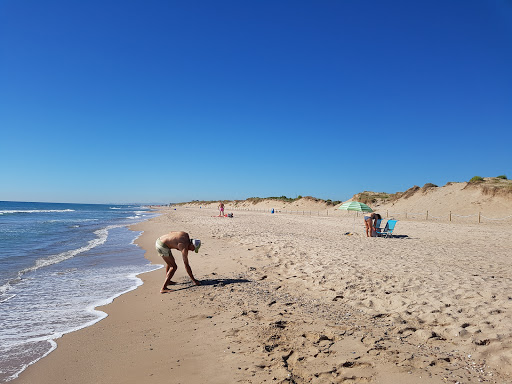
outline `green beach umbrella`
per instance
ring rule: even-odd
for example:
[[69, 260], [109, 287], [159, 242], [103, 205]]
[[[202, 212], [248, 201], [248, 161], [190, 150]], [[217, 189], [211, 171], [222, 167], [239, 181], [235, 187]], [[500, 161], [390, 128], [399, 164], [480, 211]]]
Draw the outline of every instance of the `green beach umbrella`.
[[[367, 205], [363, 203], [354, 201], [350, 201], [352, 202], [347, 202], [342, 204], [338, 209], [343, 210], [351, 211], [364, 212], [373, 212], [373, 210]], [[356, 218], [355, 214], [354, 217], [353, 232], [355, 232], [355, 216]]]
[[343, 210], [353, 211], [364, 212], [373, 212], [373, 210], [367, 205], [363, 203], [354, 201], [350, 201], [352, 202], [346, 202], [341, 205], [338, 209]]

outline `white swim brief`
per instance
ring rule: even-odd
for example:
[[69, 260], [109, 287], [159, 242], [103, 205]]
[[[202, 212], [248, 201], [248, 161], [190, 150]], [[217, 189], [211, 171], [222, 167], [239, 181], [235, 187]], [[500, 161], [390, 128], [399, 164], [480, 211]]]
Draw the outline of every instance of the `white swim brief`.
[[161, 256], [170, 256], [171, 252], [170, 248], [169, 248], [159, 239], [157, 239], [155, 245], [155, 247], [158, 252]]

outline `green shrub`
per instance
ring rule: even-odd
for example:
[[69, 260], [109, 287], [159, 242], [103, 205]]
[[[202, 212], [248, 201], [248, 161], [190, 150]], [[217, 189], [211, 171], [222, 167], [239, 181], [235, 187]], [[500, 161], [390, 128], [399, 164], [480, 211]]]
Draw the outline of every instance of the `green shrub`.
[[499, 175], [501, 176], [497, 176], [496, 178], [501, 179], [507, 180], [507, 179], [506, 175]]
[[485, 180], [482, 177], [478, 176], [473, 176], [475, 177], [471, 178], [469, 182], [481, 182]]
[[287, 202], [291, 202], [295, 200], [296, 199], [286, 197], [284, 194], [283, 196], [277, 197], [267, 197], [267, 199], [276, 200]]

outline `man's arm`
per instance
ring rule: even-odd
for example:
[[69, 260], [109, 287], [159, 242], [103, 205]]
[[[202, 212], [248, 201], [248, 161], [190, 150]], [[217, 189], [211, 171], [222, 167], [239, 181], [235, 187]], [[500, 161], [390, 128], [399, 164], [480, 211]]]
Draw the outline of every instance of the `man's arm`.
[[188, 274], [191, 279], [195, 284], [196, 285], [200, 285], [200, 283], [193, 275], [192, 269], [191, 268], [189, 264], [188, 257], [188, 247], [183, 247], [182, 251], [181, 249], [184, 265], [186, 270]]

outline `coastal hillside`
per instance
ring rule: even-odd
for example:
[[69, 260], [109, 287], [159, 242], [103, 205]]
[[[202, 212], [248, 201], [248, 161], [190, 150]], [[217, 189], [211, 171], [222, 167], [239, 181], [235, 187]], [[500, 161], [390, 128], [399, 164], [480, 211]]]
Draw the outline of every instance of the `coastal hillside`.
[[[349, 201], [358, 201], [366, 203], [376, 211], [398, 214], [408, 212], [411, 216], [416, 213], [426, 215], [426, 212], [433, 217], [438, 216], [446, 216], [451, 212], [455, 215], [476, 215], [480, 214], [492, 217], [501, 217], [512, 215], [512, 181], [505, 178], [481, 178], [477, 177], [468, 182], [451, 182], [441, 187], [428, 183], [422, 187], [414, 186], [403, 192], [390, 193], [365, 191], [354, 195]], [[309, 196], [294, 198], [281, 197], [255, 198], [249, 198], [245, 200], [225, 200], [226, 209], [270, 209], [294, 211], [334, 211], [344, 202], [320, 199]], [[180, 204], [186, 206], [197, 206], [216, 209], [219, 201], [194, 201]]]
[[[302, 210], [313, 211], [318, 211], [333, 210], [343, 202], [339, 201], [324, 200], [309, 196], [295, 198], [287, 198], [286, 196], [279, 197], [270, 197], [264, 198], [254, 197], [243, 200], [223, 200], [227, 210], [232, 209], [268, 209], [296, 211]], [[220, 201], [191, 201], [193, 202], [182, 203], [178, 205], [193, 206], [200, 206], [204, 208], [217, 208]]]
[[426, 214], [427, 210], [430, 216], [445, 216], [451, 212], [455, 215], [463, 216], [480, 214], [490, 217], [504, 217], [512, 214], [512, 180], [496, 178], [484, 178], [468, 182], [451, 182], [441, 187], [428, 183], [422, 187], [414, 186], [405, 191], [387, 195], [368, 192], [364, 192], [353, 196], [354, 200], [367, 202], [374, 210], [392, 212]]

